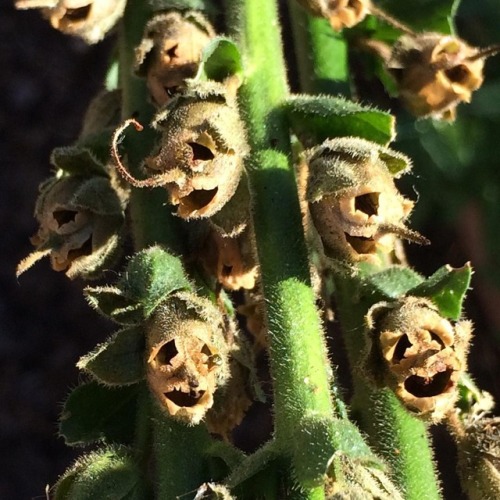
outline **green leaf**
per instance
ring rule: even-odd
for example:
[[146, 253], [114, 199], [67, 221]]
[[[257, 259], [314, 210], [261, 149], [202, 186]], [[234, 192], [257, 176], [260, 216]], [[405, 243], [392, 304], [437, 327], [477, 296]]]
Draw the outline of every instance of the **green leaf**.
[[409, 268], [401, 266], [392, 266], [385, 270], [371, 275], [364, 278], [361, 283], [361, 289], [364, 296], [373, 296], [374, 302], [390, 299], [396, 299], [407, 294], [408, 290], [412, 289], [423, 282], [423, 277]]
[[60, 434], [64, 437], [66, 444], [72, 446], [89, 444], [98, 441], [110, 443], [114, 442], [128, 444], [133, 440], [135, 424], [138, 385], [114, 388], [110, 388], [100, 385], [96, 382], [90, 382], [77, 387], [69, 396], [64, 406], [60, 419]]
[[219, 82], [223, 82], [227, 78], [233, 76], [237, 76], [241, 82], [243, 78], [243, 67], [242, 58], [238, 47], [234, 42], [227, 38], [217, 37], [209, 42], [203, 51], [198, 72], [194, 80], [202, 81], [211, 80]]
[[[89, 176], [97, 175], [100, 176], [107, 175], [103, 163], [98, 159], [96, 155], [89, 147], [76, 146], [58, 147], [53, 150], [50, 159], [51, 164], [68, 174], [74, 175]], [[109, 144], [107, 148], [109, 152]]]
[[125, 296], [142, 304], [144, 308], [144, 317], [146, 318], [152, 313], [159, 303], [175, 291], [191, 289], [191, 285], [185, 276], [181, 260], [177, 257], [171, 255], [158, 246], [154, 246], [137, 253], [130, 261], [126, 272], [120, 282]]
[[389, 143], [394, 138], [394, 119], [390, 114], [374, 109], [340, 98], [321, 96], [314, 97], [300, 95], [287, 100], [284, 105], [284, 109], [293, 130], [301, 140], [309, 147], [321, 143], [328, 138], [353, 136], [358, 137], [384, 145]]
[[443, 316], [456, 320], [460, 318], [464, 297], [470, 285], [472, 270], [469, 262], [461, 268], [453, 268], [447, 265], [441, 268], [424, 282], [412, 289], [408, 291], [408, 295], [427, 297], [434, 302]]
[[94, 498], [106, 500], [136, 500], [148, 498], [150, 494], [138, 466], [135, 462], [132, 453], [124, 447], [111, 447], [88, 454], [80, 459], [61, 478], [56, 485], [55, 500], [88, 500]]
[[123, 291], [119, 288], [110, 286], [102, 287], [88, 287], [83, 290], [85, 294], [88, 302], [92, 307], [105, 316], [120, 324], [127, 325], [138, 325], [144, 320], [142, 306], [138, 301], [129, 298], [125, 296]]
[[76, 366], [81, 369], [88, 372], [97, 379], [107, 385], [129, 385], [138, 382], [144, 378], [144, 355], [145, 341], [143, 332], [138, 328], [130, 328], [118, 332], [114, 335], [105, 343], [97, 347], [97, 349], [80, 359]]

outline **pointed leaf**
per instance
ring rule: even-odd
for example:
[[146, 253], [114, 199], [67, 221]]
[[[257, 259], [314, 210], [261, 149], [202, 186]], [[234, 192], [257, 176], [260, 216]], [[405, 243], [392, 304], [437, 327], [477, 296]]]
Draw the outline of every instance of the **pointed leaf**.
[[98, 441], [123, 443], [127, 444], [132, 441], [134, 434], [138, 385], [114, 388], [110, 388], [100, 385], [96, 382], [90, 382], [77, 387], [69, 396], [64, 406], [60, 419], [60, 434], [65, 438], [66, 444], [72, 446], [89, 444]]
[[138, 302], [125, 296], [123, 291], [120, 288], [108, 286], [102, 287], [89, 287], [85, 288], [84, 292], [89, 303], [92, 307], [105, 316], [120, 324], [129, 325], [139, 325], [144, 319], [143, 314], [142, 305]]
[[363, 138], [385, 146], [394, 138], [394, 119], [390, 114], [374, 109], [340, 98], [321, 96], [314, 97], [301, 95], [288, 99], [284, 105], [284, 109], [292, 128], [297, 135], [308, 147], [320, 143], [329, 138], [353, 136]]
[[143, 332], [138, 328], [130, 328], [118, 332], [114, 335], [105, 343], [97, 347], [97, 349], [89, 354], [81, 358], [77, 365], [80, 369], [88, 372], [101, 382], [107, 385], [129, 385], [138, 382], [144, 378], [144, 365], [143, 360], [144, 356], [145, 340]]
[[56, 486], [55, 500], [87, 500], [92, 498], [137, 500], [148, 498], [150, 494], [143, 478], [141, 472], [130, 451], [123, 447], [111, 447], [88, 454], [80, 459], [61, 477]]
[[106, 175], [104, 165], [89, 148], [78, 146], [66, 146], [53, 149], [50, 162], [59, 169], [69, 174], [73, 175], [88, 176], [97, 175], [101, 176]]
[[243, 77], [243, 67], [241, 54], [237, 46], [234, 42], [227, 38], [217, 37], [210, 42], [203, 50], [201, 61], [198, 72], [195, 79], [200, 81], [213, 80], [219, 82], [223, 82], [227, 77], [236, 76], [241, 81]]
[[156, 246], [140, 252], [133, 257], [128, 266], [122, 281], [125, 296], [142, 303], [146, 319], [161, 301], [175, 291], [189, 289], [191, 288], [190, 284], [185, 275], [182, 264], [179, 258], [171, 255], [159, 247]]
[[393, 266], [385, 270], [371, 275], [364, 278], [361, 285], [363, 294], [373, 296], [375, 302], [390, 299], [396, 299], [407, 294], [406, 293], [423, 282], [423, 277], [409, 268], [400, 266]]
[[460, 318], [464, 297], [470, 285], [472, 270], [469, 262], [461, 268], [453, 268], [447, 265], [441, 268], [421, 284], [408, 291], [408, 295], [420, 296], [429, 298], [435, 303], [443, 316], [456, 320]]

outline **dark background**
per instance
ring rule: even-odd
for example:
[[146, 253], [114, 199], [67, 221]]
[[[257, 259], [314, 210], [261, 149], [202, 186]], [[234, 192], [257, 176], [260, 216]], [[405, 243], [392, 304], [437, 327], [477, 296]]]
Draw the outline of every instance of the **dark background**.
[[[36, 230], [33, 210], [39, 183], [50, 174], [48, 158], [53, 147], [72, 143], [78, 135], [82, 116], [91, 97], [100, 89], [113, 39], [89, 48], [78, 40], [60, 35], [35, 12], [14, 11], [11, 0], [0, 0], [0, 365], [0, 499], [44, 498], [45, 484], [52, 484], [80, 451], [68, 449], [57, 435], [57, 420], [61, 405], [70, 389], [78, 383], [77, 359], [104, 339], [112, 327], [86, 306], [81, 293], [82, 283], [68, 281], [64, 275], [50, 271], [48, 262], [39, 263], [16, 281], [15, 265], [32, 250], [28, 239]], [[500, 245], [498, 236], [500, 188], [500, 58], [487, 62], [485, 87], [475, 94], [471, 106], [460, 106], [457, 128], [439, 128], [423, 120], [410, 132], [403, 130], [397, 147], [412, 154], [415, 164], [410, 190], [418, 192], [420, 197], [413, 223], [434, 242], [431, 248], [409, 247], [410, 263], [428, 275], [445, 263], [458, 266], [471, 259], [477, 271], [466, 305], [467, 315], [476, 322], [476, 334], [470, 358], [470, 370], [482, 387], [500, 399], [500, 385], [497, 373], [500, 350]], [[472, 43], [483, 46], [500, 41], [500, 8], [494, 0], [464, 0], [458, 16], [459, 33]]]

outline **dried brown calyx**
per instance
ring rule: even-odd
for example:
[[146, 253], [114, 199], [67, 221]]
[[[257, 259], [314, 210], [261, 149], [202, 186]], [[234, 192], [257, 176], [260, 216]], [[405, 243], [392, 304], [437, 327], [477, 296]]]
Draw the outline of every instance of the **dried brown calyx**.
[[25, 9], [36, 8], [41, 9], [42, 13], [50, 22], [53, 27], [66, 34], [78, 36], [85, 40], [89, 44], [93, 44], [101, 40], [111, 29], [122, 15], [126, 4], [126, 0], [17, 0], [15, 6], [19, 9]]
[[369, 14], [370, 0], [298, 0], [301, 5], [313, 15], [326, 18], [330, 23], [334, 30], [339, 31], [343, 29], [352, 27], [359, 23]]
[[396, 236], [420, 243], [426, 243], [426, 239], [405, 227], [404, 222], [413, 208], [413, 203], [400, 195], [394, 183], [393, 173], [406, 170], [409, 165], [409, 160], [400, 154], [376, 144], [361, 139], [348, 137], [324, 141], [321, 145], [306, 152], [305, 156], [308, 172], [306, 197], [313, 224], [321, 238], [325, 254], [331, 258], [353, 262], [376, 259], [377, 251], [388, 252], [393, 250]]
[[227, 346], [224, 338], [223, 319], [221, 315], [210, 302], [187, 292], [180, 292], [172, 296], [158, 307], [147, 326], [147, 379], [151, 390], [162, 407], [174, 418], [190, 424], [197, 424], [204, 417], [207, 410], [212, 407], [214, 400], [214, 393], [218, 387], [224, 384], [228, 377]]
[[225, 288], [230, 290], [251, 289], [255, 287], [258, 274], [258, 268], [254, 258], [254, 252], [252, 246], [251, 236], [249, 226], [245, 230], [234, 237], [227, 237], [223, 235], [215, 229], [210, 229], [205, 239], [203, 244], [199, 249], [199, 259], [207, 272], [214, 277]]
[[481, 50], [469, 46], [461, 39], [436, 33], [425, 33], [419, 34], [402, 36], [394, 46], [387, 64], [388, 69], [398, 84], [400, 98], [411, 113], [419, 117], [430, 116], [447, 120], [454, 120], [457, 106], [460, 102], [470, 102], [472, 92], [478, 89], [483, 81], [483, 73], [484, 59]]
[[459, 322], [454, 325], [441, 316], [433, 304], [425, 298], [407, 297], [397, 302], [377, 304], [371, 308], [367, 316], [372, 344], [366, 367], [379, 384], [389, 386], [409, 410], [434, 422], [440, 421], [452, 408], [458, 396], [457, 383], [466, 366], [466, 358], [472, 330], [471, 323], [466, 321]]
[[52, 268], [57, 271], [65, 271], [67, 276], [71, 278], [79, 277], [90, 278], [97, 277], [105, 267], [110, 266], [117, 256], [120, 236], [124, 223], [124, 212], [126, 201], [111, 185], [109, 179], [102, 177], [93, 177], [87, 178], [74, 176], [52, 179], [41, 185], [41, 192], [36, 204], [35, 215], [40, 225], [38, 232], [30, 239], [37, 249], [18, 265], [17, 274], [21, 274], [42, 257], [49, 255]]
[[200, 13], [189, 11], [184, 13], [174, 12], [159, 14], [149, 21], [145, 28], [143, 40], [136, 49], [136, 73], [146, 78], [148, 88], [155, 104], [162, 107], [174, 96], [186, 89], [186, 79], [194, 77], [197, 72], [203, 49], [216, 34], [209, 23]]

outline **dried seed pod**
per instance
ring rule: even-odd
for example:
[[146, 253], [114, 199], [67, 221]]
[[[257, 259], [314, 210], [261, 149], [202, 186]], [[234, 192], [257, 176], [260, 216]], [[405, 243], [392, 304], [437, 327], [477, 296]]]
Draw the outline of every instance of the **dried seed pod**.
[[147, 23], [142, 41], [136, 49], [136, 59], [135, 70], [138, 75], [146, 78], [148, 88], [154, 102], [159, 106], [166, 104], [174, 95], [186, 89], [186, 79], [191, 78], [196, 75], [201, 56], [202, 50], [216, 34], [210, 24], [200, 13], [189, 11], [183, 13], [174, 11], [157, 15]]
[[229, 489], [225, 486], [220, 484], [210, 483], [203, 483], [196, 491], [196, 495], [193, 500], [235, 500], [235, 497], [231, 495]]
[[162, 407], [174, 418], [189, 424], [197, 424], [204, 416], [207, 410], [212, 407], [214, 393], [218, 387], [224, 384], [229, 375], [227, 356], [228, 349], [224, 337], [224, 324], [222, 314], [208, 301], [188, 292], [179, 292], [174, 294], [161, 304], [148, 322], [146, 332], [147, 379], [151, 390]]
[[126, 199], [120, 197], [120, 193], [112, 187], [110, 180], [105, 177], [88, 177], [69, 176], [50, 180], [42, 184], [35, 209], [35, 215], [40, 225], [38, 232], [32, 237], [31, 241], [37, 250], [21, 261], [17, 269], [18, 276], [44, 256], [50, 255], [51, 267], [57, 271], [66, 271], [66, 275], [72, 279], [76, 277], [94, 278], [114, 262], [119, 253], [119, 242], [125, 219], [124, 214]]
[[199, 253], [198, 257], [206, 271], [216, 279], [225, 288], [230, 290], [251, 289], [255, 287], [258, 274], [258, 268], [255, 261], [250, 232], [250, 228], [247, 227], [244, 231], [235, 237], [226, 237], [218, 232], [216, 229], [210, 229], [203, 243], [199, 248]]
[[328, 20], [334, 30], [339, 31], [343, 29], [352, 27], [359, 23], [369, 14], [370, 0], [298, 0], [301, 5], [311, 14], [318, 17], [323, 17]]
[[453, 325], [440, 315], [436, 307], [427, 299], [412, 297], [407, 297], [395, 303], [380, 303], [373, 306], [368, 313], [367, 320], [370, 327], [371, 349], [366, 362], [366, 366], [371, 378], [381, 385], [390, 387], [409, 410], [434, 422], [440, 421], [453, 406], [458, 398], [457, 384], [466, 367], [466, 360], [472, 329], [470, 322], [462, 321]]
[[458, 460], [458, 470], [462, 487], [467, 495], [472, 500], [494, 500], [500, 498], [500, 417], [488, 418], [483, 417], [470, 422], [465, 428], [464, 432], [457, 436]]
[[347, 137], [329, 140], [305, 153], [305, 159], [308, 170], [306, 197], [313, 223], [321, 238], [325, 254], [331, 258], [353, 262], [372, 259], [378, 250], [389, 252], [394, 248], [394, 235], [420, 243], [427, 242], [424, 238], [404, 226], [404, 221], [412, 210], [413, 203], [400, 195], [394, 184], [393, 175], [407, 170], [410, 164], [409, 160], [403, 155], [374, 143], [358, 138]]
[[484, 57], [478, 49], [469, 46], [461, 39], [451, 36], [434, 33], [422, 33], [422, 34], [402, 36], [394, 46], [390, 57], [386, 64], [389, 71], [394, 77], [399, 88], [399, 94], [401, 99], [410, 112], [419, 117], [430, 116], [447, 120], [454, 120], [457, 106], [461, 101], [470, 102], [472, 92], [478, 89], [483, 81]]
[[15, 4], [17, 9], [29, 9], [34, 8], [41, 9], [42, 14], [48, 19], [53, 27], [66, 34], [78, 36], [84, 40], [89, 44], [93, 44], [103, 39], [122, 15], [126, 4], [126, 0], [17, 0]]
[[248, 151], [245, 132], [236, 107], [227, 103], [221, 86], [216, 86], [214, 93], [205, 94], [197, 92], [176, 98], [167, 109], [156, 117], [155, 125], [162, 133], [161, 145], [155, 156], [146, 160], [146, 171], [159, 174], [159, 184], [164, 177], [166, 187], [169, 193], [171, 203], [178, 206], [177, 215], [186, 219], [210, 217], [221, 209], [236, 192], [243, 170], [243, 161]]

